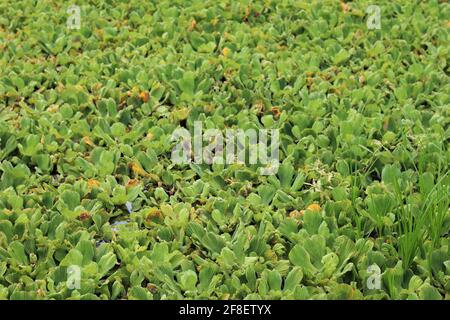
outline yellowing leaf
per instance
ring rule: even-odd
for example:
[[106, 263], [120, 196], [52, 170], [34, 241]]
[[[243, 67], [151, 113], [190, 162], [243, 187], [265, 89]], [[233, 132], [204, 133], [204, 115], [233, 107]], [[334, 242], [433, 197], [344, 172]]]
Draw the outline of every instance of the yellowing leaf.
[[303, 216], [304, 212], [304, 210], [299, 210], [301, 211], [295, 210], [294, 210], [289, 213], [289, 217], [294, 218], [298, 218], [302, 216]]
[[94, 179], [89, 179], [87, 183], [89, 188], [91, 188], [95, 186], [95, 187], [99, 187], [100, 185], [99, 181]]
[[189, 31], [191, 32], [192, 31], [195, 29], [197, 23], [195, 19], [194, 18], [191, 22], [189, 27], [188, 30]]
[[128, 180], [125, 187], [127, 188], [131, 188], [136, 186], [139, 185], [140, 181], [139, 183], [139, 180], [135, 179], [131, 179], [129, 180]]
[[312, 204], [308, 206], [307, 209], [308, 210], [312, 211], [319, 212], [321, 209], [320, 205], [316, 204]]
[[224, 49], [223, 47], [222, 54], [226, 57], [229, 55], [230, 51], [231, 50], [227, 47], [225, 47]]
[[133, 172], [137, 175], [147, 176], [148, 174], [140, 165], [135, 162], [132, 162], [130, 165], [131, 168]]
[[149, 99], [149, 95], [148, 91], [142, 91], [139, 95], [140, 99], [144, 102], [147, 102]]
[[340, 6], [342, 11], [345, 13], [347, 13], [348, 12], [350, 8], [349, 5], [348, 5], [344, 2], [340, 2]]
[[88, 136], [84, 136], [82, 139], [83, 142], [88, 145], [94, 147], [95, 145], [90, 139]]

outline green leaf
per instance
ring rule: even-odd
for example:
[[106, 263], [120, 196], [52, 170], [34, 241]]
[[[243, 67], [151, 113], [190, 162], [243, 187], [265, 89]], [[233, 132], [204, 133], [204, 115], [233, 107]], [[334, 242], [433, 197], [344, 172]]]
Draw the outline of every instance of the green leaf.
[[289, 254], [289, 258], [292, 263], [296, 266], [297, 266], [301, 267], [305, 274], [307, 274], [310, 276], [315, 273], [317, 272], [316, 268], [312, 265], [310, 260], [310, 256], [306, 250], [300, 244], [296, 244], [292, 249]]
[[294, 174], [294, 169], [292, 165], [288, 162], [284, 161], [280, 166], [277, 173], [280, 180], [281, 187], [286, 188], [290, 187]]
[[60, 198], [63, 202], [68, 208], [70, 210], [74, 210], [76, 207], [80, 205], [80, 195], [78, 192], [69, 190], [65, 190], [61, 195]]
[[83, 265], [85, 265], [92, 261], [95, 253], [94, 250], [93, 244], [88, 240], [80, 240], [75, 248], [82, 254], [83, 258]]
[[79, 250], [75, 249], [71, 249], [66, 255], [62, 261], [60, 262], [60, 266], [63, 266], [68, 267], [74, 265], [78, 266], [82, 266], [83, 264], [83, 256], [81, 252]]
[[426, 283], [423, 285], [422, 285], [419, 291], [419, 295], [420, 299], [427, 300], [442, 300], [442, 297], [438, 290], [430, 285]]
[[195, 287], [197, 283], [197, 275], [194, 271], [190, 270], [185, 271], [181, 272], [177, 275], [177, 278], [182, 290], [187, 291], [191, 291], [195, 290]]
[[129, 291], [128, 296], [130, 300], [153, 300], [153, 296], [152, 295], [148, 290], [141, 287], [132, 287]]
[[342, 49], [335, 55], [333, 63], [336, 65], [340, 64], [346, 61], [350, 58], [351, 54], [347, 51], [343, 49]]
[[105, 276], [115, 265], [117, 263], [117, 259], [115, 254], [110, 252], [102, 256], [98, 262], [99, 270], [99, 278], [101, 278]]
[[23, 265], [28, 265], [29, 261], [27, 255], [26, 256], [24, 245], [18, 241], [14, 241], [9, 244], [8, 251], [11, 257], [16, 261]]
[[272, 271], [268, 271], [267, 276], [268, 284], [270, 288], [270, 290], [278, 291], [281, 290], [282, 279], [280, 273], [276, 270], [270, 270]]
[[301, 268], [299, 267], [294, 267], [289, 273], [286, 278], [284, 284], [284, 290], [287, 291], [291, 291], [295, 290], [296, 286], [298, 286], [301, 282], [303, 278], [303, 273]]
[[195, 74], [190, 71], [186, 71], [188, 72], [184, 72], [182, 79], [181, 79], [177, 81], [178, 85], [184, 96], [188, 99], [192, 99], [194, 95], [195, 85]]

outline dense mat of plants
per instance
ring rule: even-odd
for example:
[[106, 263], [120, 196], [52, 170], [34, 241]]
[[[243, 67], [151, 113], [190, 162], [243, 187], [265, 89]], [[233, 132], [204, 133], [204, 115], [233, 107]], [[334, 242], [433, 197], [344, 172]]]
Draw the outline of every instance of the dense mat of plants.
[[[59, 1], [1, 1], [0, 7], [0, 299], [450, 299], [449, 143], [450, 139], [449, 30], [450, 5], [444, 1], [360, 1], [341, 3], [337, 1], [227, 1], [141, 0], [75, 1], [81, 7], [81, 30], [69, 30], [66, 25], [68, 5]], [[252, 165], [174, 165], [171, 161], [171, 133], [179, 126], [191, 129], [194, 121], [202, 121], [204, 128], [276, 128], [281, 131], [280, 167], [276, 176], [260, 176]], [[381, 29], [368, 30], [366, 8], [372, 3], [381, 7]], [[67, 268], [79, 265], [82, 278], [79, 290], [67, 287]], [[368, 286], [376, 275], [379, 267], [381, 285], [379, 289]]]

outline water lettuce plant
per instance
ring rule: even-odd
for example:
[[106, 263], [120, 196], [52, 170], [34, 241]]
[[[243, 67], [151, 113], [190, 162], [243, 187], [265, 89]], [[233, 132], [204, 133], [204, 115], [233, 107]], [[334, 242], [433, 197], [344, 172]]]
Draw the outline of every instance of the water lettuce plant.
[[[442, 1], [340, 1], [248, 0], [230, 1], [170, 0], [50, 1], [1, 1], [0, 6], [0, 233], [0, 299], [438, 299], [450, 299], [450, 194], [449, 3]], [[256, 164], [174, 163], [170, 156], [176, 142], [170, 137], [177, 128], [193, 131], [195, 121], [206, 129], [279, 130], [279, 169], [272, 175], [260, 175]]]

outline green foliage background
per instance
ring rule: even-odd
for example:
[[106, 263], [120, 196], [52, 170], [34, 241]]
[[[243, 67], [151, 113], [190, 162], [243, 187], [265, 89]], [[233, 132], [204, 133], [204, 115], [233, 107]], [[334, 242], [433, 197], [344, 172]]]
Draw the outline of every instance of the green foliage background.
[[[342, 4], [337, 1], [157, 1], [125, 0], [60, 2], [62, 1], [1, 1], [0, 7], [0, 299], [450, 299], [449, 209], [449, 29], [450, 5], [444, 1], [356, 1]], [[173, 165], [170, 159], [172, 133], [179, 125], [192, 130], [193, 121], [202, 121], [204, 128], [280, 129], [280, 168], [276, 176], [259, 176], [255, 166], [231, 165]], [[381, 7], [381, 30], [368, 30], [366, 8], [372, 3]], [[81, 30], [67, 29], [67, 9], [72, 3], [81, 7]], [[79, 290], [67, 288], [67, 267], [80, 266], [82, 278]], [[367, 269], [375, 263], [381, 270], [381, 289], [367, 288], [373, 274]], [[310, 204], [319, 204], [320, 210], [307, 209]]]

